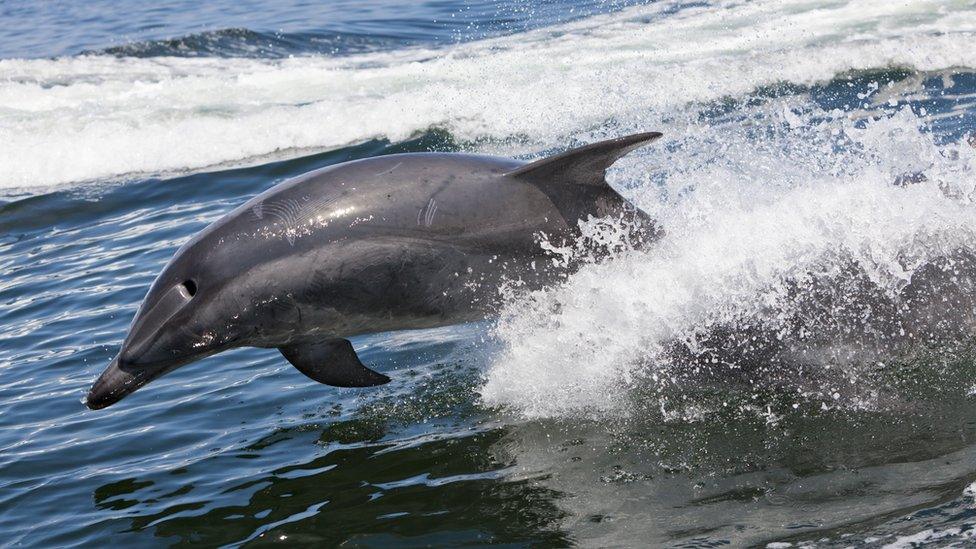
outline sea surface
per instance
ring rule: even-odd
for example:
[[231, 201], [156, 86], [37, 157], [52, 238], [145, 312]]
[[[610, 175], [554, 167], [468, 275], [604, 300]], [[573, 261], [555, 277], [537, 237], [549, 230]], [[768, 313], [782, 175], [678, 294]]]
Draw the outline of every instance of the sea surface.
[[[352, 546], [942, 547], [976, 545], [976, 311], [960, 297], [975, 294], [976, 154], [965, 141], [976, 129], [976, 4], [971, 0], [429, 1], [51, 1], [3, 0], [0, 14], [0, 547], [336, 545]], [[578, 273], [544, 292], [507, 291], [501, 316], [470, 325], [354, 337], [363, 361], [394, 379], [380, 388], [337, 389], [310, 382], [273, 350], [239, 349], [184, 366], [102, 412], [83, 404], [86, 390], [114, 355], [149, 284], [182, 242], [248, 198], [305, 171], [359, 158], [402, 152], [465, 151], [532, 159], [600, 139], [654, 129], [666, 137], [620, 161], [608, 174], [612, 185], [659, 221], [666, 235], [651, 249], [592, 257]], [[941, 312], [939, 331], [894, 333], [919, 309]], [[613, 227], [593, 221], [584, 227], [591, 240], [614, 239]], [[586, 245], [555, 250], [553, 260], [590, 257]], [[917, 291], [921, 279], [936, 276], [938, 291]]]

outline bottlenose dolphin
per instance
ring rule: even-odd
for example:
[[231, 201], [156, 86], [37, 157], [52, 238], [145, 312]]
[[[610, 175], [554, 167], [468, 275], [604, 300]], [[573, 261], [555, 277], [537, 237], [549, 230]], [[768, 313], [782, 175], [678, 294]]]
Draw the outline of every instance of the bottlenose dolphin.
[[319, 383], [342, 387], [369, 387], [389, 382], [389, 377], [364, 366], [347, 338], [358, 334], [446, 325], [486, 318], [498, 304], [498, 286], [508, 279], [534, 288], [549, 284], [574, 267], [554, 264], [539, 243], [540, 236], [568, 240], [578, 236], [578, 221], [589, 217], [618, 216], [631, 222], [634, 241], [649, 240], [655, 233], [652, 220], [621, 198], [605, 181], [605, 170], [627, 152], [660, 138], [661, 133], [638, 134], [593, 144], [530, 163], [490, 156], [447, 153], [408, 153], [369, 158], [326, 167], [284, 182], [255, 197], [204, 229], [180, 248], [154, 282], [139, 309], [117, 356], [93, 385], [85, 402], [90, 409], [106, 408], [156, 378], [183, 365], [229, 349], [244, 346], [276, 348], [301, 372]]

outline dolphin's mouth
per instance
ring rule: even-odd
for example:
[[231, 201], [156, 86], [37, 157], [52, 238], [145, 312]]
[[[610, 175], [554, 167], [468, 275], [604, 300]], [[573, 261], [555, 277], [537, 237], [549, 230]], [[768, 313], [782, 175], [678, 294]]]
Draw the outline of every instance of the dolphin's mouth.
[[156, 377], [152, 372], [141, 368], [135, 372], [123, 368], [120, 364], [119, 357], [116, 357], [91, 387], [86, 399], [86, 404], [89, 409], [96, 410], [105, 408], [119, 401]]

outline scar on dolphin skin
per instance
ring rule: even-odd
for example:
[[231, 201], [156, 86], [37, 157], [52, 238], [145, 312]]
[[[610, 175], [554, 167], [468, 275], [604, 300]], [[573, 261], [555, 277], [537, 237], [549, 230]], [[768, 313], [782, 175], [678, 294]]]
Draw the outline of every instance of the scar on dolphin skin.
[[377, 173], [376, 175], [378, 176], [387, 175], [391, 173], [401, 166], [404, 163], [400, 162], [398, 163], [388, 170], [382, 171]]
[[427, 227], [431, 227], [437, 208], [437, 203], [434, 198], [430, 198], [427, 204], [418, 211], [417, 218], [417, 224], [421, 225], [422, 223], [421, 219], [423, 218], [423, 225]]
[[304, 196], [300, 201], [296, 199], [286, 198], [266, 203], [262, 210], [268, 217], [273, 218], [278, 221], [275, 225], [280, 224], [284, 230], [283, 234], [288, 241], [290, 245], [294, 245], [297, 229], [299, 222], [299, 217], [304, 205], [303, 203], [308, 201], [308, 197]]
[[266, 216], [273, 221], [272, 225], [282, 227], [282, 232], [266, 227], [266, 236], [284, 236], [290, 245], [294, 245], [296, 238], [309, 234], [315, 224], [327, 225], [332, 216], [324, 215], [324, 211], [337, 201], [334, 197], [323, 200], [313, 200], [308, 194], [299, 199], [285, 198], [275, 201], [263, 201], [256, 204], [251, 208], [252, 212], [259, 220], [263, 220]]

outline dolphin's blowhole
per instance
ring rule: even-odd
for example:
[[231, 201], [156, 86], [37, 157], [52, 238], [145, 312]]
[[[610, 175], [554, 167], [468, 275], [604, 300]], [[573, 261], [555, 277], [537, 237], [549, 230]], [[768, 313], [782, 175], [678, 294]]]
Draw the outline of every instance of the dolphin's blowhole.
[[195, 281], [191, 279], [187, 279], [182, 284], [187, 293], [189, 297], [193, 297], [196, 293], [197, 289], [197, 285]]

